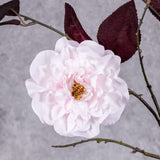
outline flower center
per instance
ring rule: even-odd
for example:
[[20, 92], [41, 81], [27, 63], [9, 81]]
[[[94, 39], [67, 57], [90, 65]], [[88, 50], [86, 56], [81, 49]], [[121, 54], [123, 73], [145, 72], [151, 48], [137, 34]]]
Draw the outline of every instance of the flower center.
[[81, 99], [83, 94], [84, 94], [85, 90], [86, 90], [84, 86], [79, 83], [77, 83], [74, 79], [74, 85], [73, 83], [71, 94], [74, 98], [76, 100], [80, 100]]

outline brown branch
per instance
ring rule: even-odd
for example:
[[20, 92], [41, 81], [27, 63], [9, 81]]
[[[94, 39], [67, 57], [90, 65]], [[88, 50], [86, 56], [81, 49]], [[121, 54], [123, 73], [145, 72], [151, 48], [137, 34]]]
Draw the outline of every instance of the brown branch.
[[141, 94], [137, 94], [137, 93], [130, 89], [129, 88], [129, 92], [132, 96], [133, 95], [141, 101], [152, 114], [155, 118], [158, 123], [159, 127], [160, 125], [160, 120], [157, 114], [156, 113], [148, 103], [143, 99]]
[[[154, 12], [156, 15], [157, 16], [160, 18], [160, 14], [149, 4], [149, 6], [150, 10]], [[147, 1], [145, 0], [141, 0], [145, 3], [147, 3]]]
[[[21, 22], [22, 23], [21, 26], [28, 27], [26, 26], [30, 26], [34, 24], [38, 24], [55, 32], [61, 35], [61, 36], [65, 36], [67, 39], [72, 40], [67, 34], [65, 34], [58, 30], [46, 24], [32, 18], [18, 13], [14, 10], [12, 8], [11, 11], [17, 15]], [[31, 22], [27, 24], [25, 23], [21, 17], [23, 17], [25, 21], [30, 20]]]
[[141, 26], [143, 22], [144, 17], [148, 8], [149, 8], [149, 3], [146, 3], [146, 5], [144, 11], [140, 20], [140, 22], [138, 26], [137, 32], [136, 33], [137, 41], [137, 45], [139, 56], [140, 63], [142, 71], [146, 84], [151, 96], [154, 103], [156, 107], [159, 117], [160, 117], [160, 108], [156, 98], [152, 90], [152, 87], [148, 80], [147, 75], [146, 75], [143, 63], [143, 57], [141, 53], [142, 53], [142, 49], [141, 51], [140, 46], [139, 34]]
[[107, 143], [113, 143], [121, 145], [128, 148], [132, 149], [132, 153], [136, 153], [138, 152], [144, 155], [144, 156], [151, 157], [156, 159], [160, 159], [160, 155], [153, 154], [145, 151], [137, 147], [134, 147], [128, 144], [121, 142], [123, 141], [118, 141], [111, 139], [97, 138], [94, 138], [90, 139], [84, 140], [69, 144], [63, 145], [54, 145], [51, 147], [58, 148], [62, 148], [71, 147], [75, 147], [77, 145], [88, 142], [92, 141], [96, 141], [98, 143], [102, 142]]
[[30, 26], [36, 24], [36, 23], [32, 21], [33, 22], [29, 22], [28, 24], [25, 23], [19, 14], [20, 13], [18, 13], [13, 9], [11, 8], [10, 10], [16, 15], [17, 15], [21, 23], [20, 25], [24, 27]]
[[21, 17], [25, 18], [25, 20], [31, 20], [33, 22], [38, 24], [51, 30], [61, 35], [61, 36], [65, 36], [67, 39], [72, 40], [67, 34], [65, 34], [58, 30], [46, 24], [34, 19], [24, 15], [20, 14]]

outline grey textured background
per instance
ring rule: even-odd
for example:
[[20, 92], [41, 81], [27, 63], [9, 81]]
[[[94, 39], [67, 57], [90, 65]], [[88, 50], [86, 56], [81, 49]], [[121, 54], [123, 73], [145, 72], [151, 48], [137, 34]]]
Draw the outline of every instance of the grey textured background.
[[[55, 43], [61, 36], [49, 30], [38, 25], [25, 28], [16, 26], [1, 26], [0, 29], [0, 160], [59, 160], [105, 160], [149, 160], [150, 158], [145, 157], [140, 154], [130, 154], [131, 150], [115, 144], [97, 144], [93, 142], [80, 145], [74, 148], [56, 149], [49, 147], [54, 144], [62, 144], [71, 143], [82, 139], [81, 137], [71, 138], [59, 136], [52, 127], [41, 123], [38, 118], [31, 109], [31, 100], [27, 94], [24, 82], [29, 76], [29, 67], [31, 62], [37, 53], [46, 49], [53, 49]], [[151, 152], [160, 154], [160, 130], [155, 120], [150, 113], [136, 98], [131, 96], [128, 104], [119, 122], [112, 126], [105, 127], [101, 127], [101, 131], [98, 137], [111, 138], [123, 141]], [[142, 47], [144, 58], [144, 63], [149, 79], [160, 103], [160, 52], [160, 23], [148, 12], [147, 12], [142, 29]], [[94, 0], [90, 1], [82, 0], [66, 0], [73, 6], [83, 26], [90, 36], [95, 40], [98, 27], [101, 22], [117, 8], [128, 0]], [[64, 0], [21, 0], [21, 13], [37, 19], [51, 25], [63, 32]], [[137, 53], [131, 59], [122, 65], [120, 74], [127, 82], [129, 87], [140, 93], [144, 94], [144, 98], [153, 106], [150, 96], [146, 88], [141, 71]], [[142, 0], [135, 0], [140, 19], [144, 6]], [[8, 1], [6, 0], [0, 0], [0, 4]]]

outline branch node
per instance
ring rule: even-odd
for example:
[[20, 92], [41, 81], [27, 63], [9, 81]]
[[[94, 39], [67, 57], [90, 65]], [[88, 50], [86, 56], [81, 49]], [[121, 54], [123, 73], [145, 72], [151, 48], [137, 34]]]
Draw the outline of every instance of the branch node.
[[97, 139], [97, 143], [101, 143], [103, 141], [101, 139]]
[[147, 1], [148, 6], [151, 2], [151, 0], [147, 0]]
[[17, 15], [21, 23], [20, 25], [24, 27], [30, 26], [35, 24], [37, 23], [33, 21], [28, 23], [28, 24], [25, 23], [19, 14], [20, 13], [18, 13], [13, 9], [11, 8], [10, 10], [15, 14]]
[[131, 153], [135, 154], [137, 151], [135, 150], [134, 149]]

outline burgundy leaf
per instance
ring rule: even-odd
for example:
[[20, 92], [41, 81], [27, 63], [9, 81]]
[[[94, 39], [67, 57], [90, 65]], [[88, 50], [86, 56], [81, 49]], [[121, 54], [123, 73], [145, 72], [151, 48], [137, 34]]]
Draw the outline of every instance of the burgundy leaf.
[[2, 5], [0, 5], [0, 20], [2, 20], [3, 19], [5, 15], [12, 16], [17, 16], [9, 9], [14, 9], [18, 14], [19, 12], [19, 0], [13, 0], [11, 1], [10, 1]]
[[[151, 5], [160, 15], [160, 0], [151, 0], [150, 6]], [[160, 19], [150, 8], [151, 13], [160, 21]]]
[[85, 40], [89, 40], [91, 39], [84, 30], [81, 25], [79, 21], [73, 8], [67, 3], [65, 3], [65, 15], [64, 26], [65, 32], [68, 36], [74, 40], [79, 42], [79, 43]]
[[106, 48], [104, 49], [109, 49], [113, 51], [115, 54], [120, 56], [121, 58], [121, 62], [123, 62], [129, 59], [135, 53], [137, 49], [136, 32], [138, 27], [138, 23], [137, 14], [134, 2], [135, 1], [131, 0], [120, 7], [113, 13], [103, 21], [99, 28], [97, 36], [98, 42]]
[[20, 21], [15, 19], [14, 19], [0, 23], [0, 27], [2, 25], [20, 25]]

